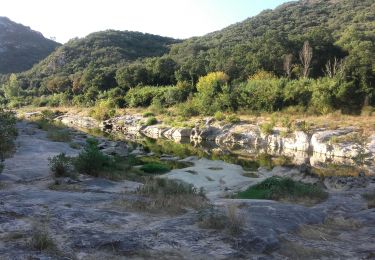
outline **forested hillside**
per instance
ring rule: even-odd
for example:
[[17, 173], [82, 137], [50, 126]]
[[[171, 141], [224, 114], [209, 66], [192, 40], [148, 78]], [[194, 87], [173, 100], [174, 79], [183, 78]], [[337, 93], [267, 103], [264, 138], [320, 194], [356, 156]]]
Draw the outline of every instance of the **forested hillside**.
[[5, 17], [0, 17], [0, 74], [5, 73], [21, 72], [29, 69], [36, 63], [47, 57], [60, 44], [48, 39], [44, 38], [41, 33], [31, 30], [30, 28], [14, 22]]
[[[147, 106], [155, 102], [168, 106], [188, 101], [182, 105], [191, 114], [203, 113], [211, 114], [217, 111], [234, 111], [241, 109], [252, 111], [274, 111], [292, 107], [315, 113], [325, 113], [338, 109], [345, 111], [356, 111], [365, 105], [373, 105], [375, 101], [375, 44], [375, 4], [373, 0], [358, 1], [354, 0], [303, 0], [285, 4], [273, 10], [267, 10], [254, 17], [202, 37], [196, 37], [180, 42], [172, 39], [138, 33], [109, 31], [93, 34], [83, 39], [73, 40], [60, 48], [46, 59], [29, 71], [18, 75], [12, 75], [4, 87], [5, 98], [15, 106], [31, 102], [32, 97], [40, 97], [32, 100], [37, 105], [56, 105], [67, 104], [88, 106], [93, 105], [98, 100], [110, 100], [114, 102], [113, 106]], [[212, 104], [209, 109], [203, 105], [208, 103]], [[20, 102], [19, 97], [28, 97]], [[203, 84], [207, 87], [198, 87]]]

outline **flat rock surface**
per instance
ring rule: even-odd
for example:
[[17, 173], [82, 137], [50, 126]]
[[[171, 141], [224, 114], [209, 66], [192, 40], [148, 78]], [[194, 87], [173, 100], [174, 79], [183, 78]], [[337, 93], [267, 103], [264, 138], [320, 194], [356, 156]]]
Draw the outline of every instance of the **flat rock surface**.
[[[66, 189], [54, 190], [50, 188], [53, 183], [48, 166], [48, 158], [62, 152], [75, 156], [79, 151], [70, 148], [68, 144], [49, 141], [44, 132], [27, 123], [22, 122], [17, 124], [20, 133], [17, 139], [17, 150], [13, 157], [6, 160], [4, 172], [0, 176], [0, 259], [252, 259], [370, 259], [374, 257], [375, 247], [375, 209], [369, 209], [361, 194], [374, 189], [374, 183], [369, 181], [366, 187], [361, 187], [339, 192], [330, 192], [329, 200], [312, 207], [271, 201], [251, 200], [233, 200], [219, 198], [218, 194], [222, 192], [221, 188], [237, 188], [246, 186], [263, 178], [249, 178], [242, 176], [243, 171], [239, 166], [227, 164], [223, 162], [193, 159], [196, 166], [189, 168], [171, 172], [169, 176], [176, 177], [195, 184], [207, 187], [212, 203], [225, 210], [232, 205], [237, 206], [237, 215], [243, 219], [241, 232], [234, 236], [223, 230], [202, 229], [197, 223], [200, 213], [192, 210], [179, 215], [153, 214], [133, 210], [121, 202], [125, 200], [136, 199], [137, 195], [131, 192], [141, 184], [127, 181], [115, 182], [98, 178], [82, 177], [80, 182], [66, 185]], [[31, 239], [38, 229], [47, 230], [56, 245], [56, 249], [39, 251], [31, 247]], [[285, 169], [278, 169], [278, 174], [282, 173]]]

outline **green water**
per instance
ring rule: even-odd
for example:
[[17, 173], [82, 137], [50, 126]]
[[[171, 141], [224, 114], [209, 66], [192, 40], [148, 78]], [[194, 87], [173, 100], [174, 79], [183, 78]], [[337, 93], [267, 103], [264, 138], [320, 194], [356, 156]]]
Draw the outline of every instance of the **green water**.
[[[142, 136], [137, 137], [131, 136], [126, 136], [120, 133], [105, 133], [100, 130], [89, 131], [89, 133], [95, 136], [104, 136], [113, 140], [125, 142], [129, 145], [130, 149], [137, 149], [141, 148], [148, 153], [152, 153], [157, 157], [164, 155], [176, 156], [182, 159], [191, 156], [213, 160], [221, 160], [225, 162], [242, 166], [244, 170], [250, 172], [255, 171], [260, 167], [270, 170], [276, 166], [297, 167], [301, 166], [292, 163], [292, 158], [284, 155], [278, 156], [263, 152], [249, 152], [238, 146], [229, 147], [230, 149], [217, 146], [215, 143], [202, 142], [197, 145], [193, 143], [188, 139], [183, 140], [179, 143], [166, 139], [154, 139]], [[363, 171], [362, 165], [335, 164], [328, 162], [321, 165], [317, 168], [311, 167], [310, 174], [322, 178], [329, 176], [356, 176]]]

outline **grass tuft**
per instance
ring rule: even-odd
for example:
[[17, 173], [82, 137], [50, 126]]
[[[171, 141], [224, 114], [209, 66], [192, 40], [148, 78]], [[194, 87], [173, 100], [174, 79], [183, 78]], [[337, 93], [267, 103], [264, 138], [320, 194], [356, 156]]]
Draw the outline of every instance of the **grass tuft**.
[[372, 193], [367, 193], [362, 196], [367, 200], [368, 206], [368, 208], [375, 208], [375, 192], [370, 192]]
[[177, 214], [185, 212], [187, 208], [200, 209], [207, 205], [207, 200], [202, 190], [198, 190], [191, 185], [171, 180], [160, 178], [148, 178], [143, 186], [139, 187], [136, 193], [142, 196], [142, 198], [134, 201], [127, 201], [124, 203], [132, 208], [138, 210], [158, 213], [162, 212], [170, 214]]

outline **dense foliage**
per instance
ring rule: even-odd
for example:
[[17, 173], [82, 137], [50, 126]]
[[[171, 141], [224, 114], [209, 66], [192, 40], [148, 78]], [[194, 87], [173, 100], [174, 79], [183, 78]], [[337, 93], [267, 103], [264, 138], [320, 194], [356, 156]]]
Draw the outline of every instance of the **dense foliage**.
[[2, 163], [6, 156], [13, 150], [14, 146], [14, 140], [17, 135], [16, 122], [16, 118], [14, 113], [13, 112], [5, 111], [2, 109], [0, 109], [0, 171], [1, 173], [3, 167]]
[[273, 10], [267, 10], [254, 17], [202, 37], [196, 37], [180, 42], [169, 38], [133, 32], [106, 31], [92, 34], [85, 38], [73, 40], [60, 48], [30, 71], [3, 79], [3, 101], [14, 107], [30, 103], [41, 106], [75, 105], [86, 106], [100, 105], [100, 100], [111, 100], [115, 107], [161, 106], [166, 107], [177, 105], [181, 115], [190, 116], [202, 113], [213, 114], [218, 111], [235, 111], [239, 109], [251, 111], [274, 111], [293, 106], [314, 113], [323, 114], [340, 108], [343, 112], [356, 113], [363, 105], [375, 105], [375, 23], [374, 19], [375, 3], [371, 0], [356, 1], [352, 0], [303, 0], [285, 4]]
[[0, 17], [0, 73], [8, 73], [24, 71], [31, 68], [36, 63], [47, 57], [59, 44], [51, 40], [44, 38], [42, 34], [20, 24], [15, 23], [5, 17]]

